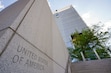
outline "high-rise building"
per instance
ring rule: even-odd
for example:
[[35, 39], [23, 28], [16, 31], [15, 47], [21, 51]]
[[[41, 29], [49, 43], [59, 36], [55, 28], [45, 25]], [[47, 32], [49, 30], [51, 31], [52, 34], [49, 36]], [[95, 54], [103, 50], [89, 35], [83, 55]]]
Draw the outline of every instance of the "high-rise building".
[[55, 19], [60, 31], [64, 41], [67, 47], [73, 47], [73, 45], [71, 43], [71, 34], [75, 32], [75, 31], [79, 31], [80, 32], [85, 28], [87, 28], [86, 24], [84, 22], [77, 12], [71, 4], [70, 6], [68, 6], [66, 7], [55, 11], [54, 14]]

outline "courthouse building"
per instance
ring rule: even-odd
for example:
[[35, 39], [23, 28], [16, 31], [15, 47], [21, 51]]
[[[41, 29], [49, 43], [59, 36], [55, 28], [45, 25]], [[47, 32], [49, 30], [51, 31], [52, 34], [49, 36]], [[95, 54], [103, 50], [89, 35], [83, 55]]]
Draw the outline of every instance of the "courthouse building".
[[73, 47], [72, 43], [71, 42], [71, 34], [75, 32], [75, 31], [79, 31], [80, 32], [85, 28], [87, 28], [86, 24], [84, 22], [77, 12], [72, 5], [65, 7], [61, 9], [55, 11], [54, 14], [55, 19], [61, 33], [66, 46], [69, 47]]

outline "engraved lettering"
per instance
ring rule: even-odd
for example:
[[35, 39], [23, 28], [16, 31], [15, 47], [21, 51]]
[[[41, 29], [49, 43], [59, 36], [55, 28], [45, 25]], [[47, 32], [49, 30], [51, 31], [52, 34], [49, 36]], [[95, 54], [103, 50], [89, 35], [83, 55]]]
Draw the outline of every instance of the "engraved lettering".
[[15, 55], [12, 60], [13, 63], [17, 63], [19, 60], [19, 56], [17, 55]]
[[19, 63], [19, 64], [23, 61], [24, 57], [19, 57], [18, 55], [14, 55], [13, 59], [12, 57], [12, 62], [15, 63]]
[[23, 61], [24, 57], [20, 57], [19, 63], [21, 63]]
[[22, 50], [23, 49], [19, 47], [21, 46], [19, 46], [18, 45], [17, 52], [21, 52]]
[[28, 59], [27, 60], [25, 64], [25, 66], [29, 67], [40, 70], [44, 70], [44, 66], [41, 64], [35, 62]]
[[29, 57], [30, 58], [34, 60], [37, 60], [37, 55], [31, 51], [26, 49], [26, 48], [18, 46], [17, 52], [18, 52], [24, 55]]
[[[30, 49], [19, 45], [17, 48], [17, 50], [16, 50], [19, 55], [14, 55], [12, 59], [13, 64], [14, 63], [17, 63], [22, 65], [26, 67], [28, 67], [39, 70], [44, 70], [46, 66], [49, 66], [48, 65], [48, 61], [45, 59], [39, 56], [31, 50]], [[43, 65], [47, 65], [45, 66]]]

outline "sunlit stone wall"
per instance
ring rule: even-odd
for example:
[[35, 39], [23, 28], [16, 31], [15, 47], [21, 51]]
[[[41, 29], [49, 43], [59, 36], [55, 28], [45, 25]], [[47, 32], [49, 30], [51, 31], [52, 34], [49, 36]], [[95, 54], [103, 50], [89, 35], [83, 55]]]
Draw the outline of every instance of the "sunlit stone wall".
[[68, 52], [64, 43], [58, 30], [57, 26], [53, 17], [50, 9], [47, 3], [47, 0], [19, 0], [13, 4], [5, 9], [0, 13], [0, 73], [65, 73], [66, 68], [67, 66], [68, 56]]

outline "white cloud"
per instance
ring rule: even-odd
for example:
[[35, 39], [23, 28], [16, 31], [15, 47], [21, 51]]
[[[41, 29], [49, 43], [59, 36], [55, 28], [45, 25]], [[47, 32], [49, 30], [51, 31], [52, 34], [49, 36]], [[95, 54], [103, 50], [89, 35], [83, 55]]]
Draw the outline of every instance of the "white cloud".
[[75, 8], [78, 6], [75, 5], [71, 5]]
[[108, 21], [104, 23], [104, 30], [106, 30], [110, 29], [111, 31], [111, 20], [108, 20]]
[[104, 25], [102, 29], [104, 31], [108, 31], [108, 28], [111, 32], [111, 20], [107, 20], [106, 22], [102, 23], [100, 18], [98, 17], [97, 16], [94, 12], [87, 12], [85, 13], [81, 16], [82, 18], [89, 27], [91, 27], [91, 26], [99, 23], [100, 21], [102, 26], [103, 23]]
[[90, 12], [88, 12], [84, 14], [81, 16], [85, 19], [89, 19], [91, 16]]
[[0, 1], [0, 9], [4, 9], [5, 7], [2, 3], [2, 1]]
[[106, 22], [105, 23], [106, 26], [111, 26], [111, 20], [110, 20]]
[[85, 13], [81, 16], [82, 18], [88, 26], [93, 26], [91, 25], [96, 24], [101, 20], [93, 13], [91, 12], [87, 12]]
[[51, 3], [47, 0], [49, 7], [51, 7]]

